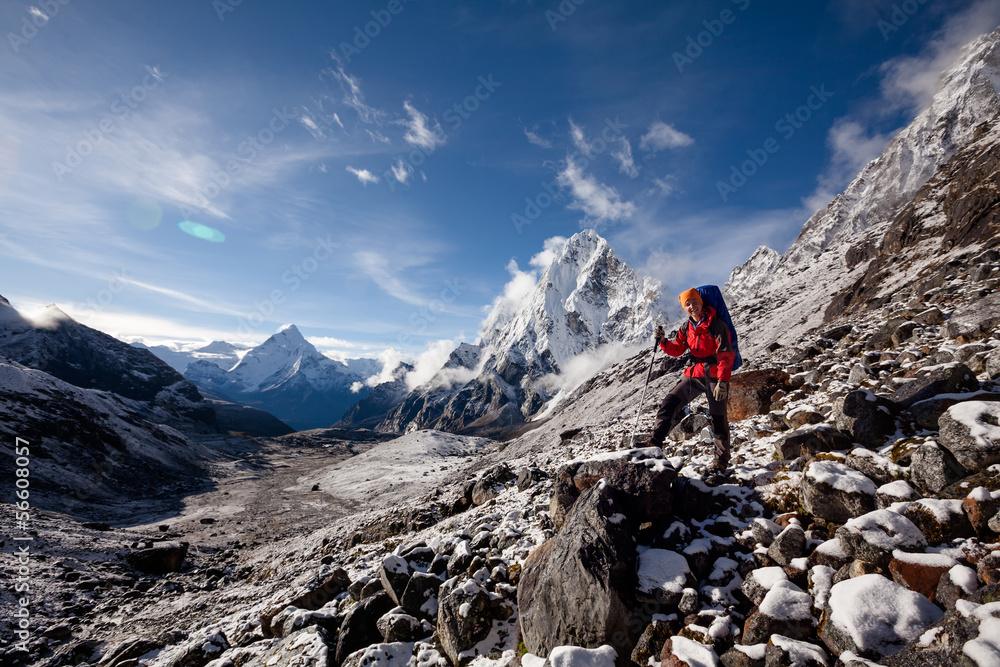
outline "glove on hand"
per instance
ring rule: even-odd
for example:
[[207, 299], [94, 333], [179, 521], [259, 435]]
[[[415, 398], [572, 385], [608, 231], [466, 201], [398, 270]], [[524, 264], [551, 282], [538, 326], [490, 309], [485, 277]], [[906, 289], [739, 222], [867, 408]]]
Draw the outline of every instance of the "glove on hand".
[[716, 385], [713, 391], [713, 396], [717, 402], [724, 402], [728, 399], [729, 387], [729, 381], [719, 381]]
[[656, 342], [660, 342], [662, 340], [666, 338], [665, 332], [662, 326], [657, 326], [654, 332], [654, 338]]

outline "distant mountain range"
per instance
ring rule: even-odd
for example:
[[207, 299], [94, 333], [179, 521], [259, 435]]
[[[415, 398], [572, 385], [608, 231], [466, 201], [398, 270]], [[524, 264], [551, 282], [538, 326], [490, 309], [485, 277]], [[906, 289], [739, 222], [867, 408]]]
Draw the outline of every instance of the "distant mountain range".
[[[274, 415], [297, 430], [328, 427], [338, 421], [349, 408], [368, 395], [370, 389], [363, 386], [363, 381], [380, 370], [380, 363], [373, 359], [352, 360], [348, 363], [334, 361], [321, 353], [305, 339], [295, 325], [287, 325], [260, 345], [247, 351], [235, 365], [225, 370], [215, 360], [201, 359], [189, 363], [184, 375], [203, 391], [233, 402], [262, 409]], [[362, 388], [355, 393], [351, 387], [357, 384]]]

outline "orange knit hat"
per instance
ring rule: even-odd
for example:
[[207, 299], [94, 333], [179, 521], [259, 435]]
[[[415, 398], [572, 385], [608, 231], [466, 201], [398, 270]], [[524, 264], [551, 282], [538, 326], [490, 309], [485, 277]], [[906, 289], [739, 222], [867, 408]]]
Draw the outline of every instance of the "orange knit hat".
[[690, 300], [696, 300], [703, 303], [703, 301], [697, 288], [692, 288], [683, 292], [679, 296], [679, 300], [682, 307]]

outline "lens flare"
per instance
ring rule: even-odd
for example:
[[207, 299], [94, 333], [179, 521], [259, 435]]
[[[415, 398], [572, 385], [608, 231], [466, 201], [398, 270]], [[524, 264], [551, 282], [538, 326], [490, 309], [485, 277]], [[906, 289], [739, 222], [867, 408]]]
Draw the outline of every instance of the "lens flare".
[[203, 224], [187, 220], [178, 223], [179, 228], [186, 233], [196, 238], [215, 243], [222, 243], [225, 239], [225, 235], [220, 231]]
[[140, 198], [132, 202], [127, 209], [127, 216], [130, 223], [135, 227], [143, 231], [149, 231], [157, 227], [160, 223], [162, 219], [162, 210], [157, 202], [151, 199], [145, 198]]

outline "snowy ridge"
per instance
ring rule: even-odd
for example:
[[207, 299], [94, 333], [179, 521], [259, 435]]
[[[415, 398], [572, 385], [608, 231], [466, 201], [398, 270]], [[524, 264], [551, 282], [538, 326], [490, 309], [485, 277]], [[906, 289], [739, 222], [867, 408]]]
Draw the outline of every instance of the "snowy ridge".
[[796, 325], [815, 326], [822, 322], [821, 307], [830, 302], [830, 297], [853, 281], [865, 266], [850, 267], [846, 258], [851, 247], [878, 244], [892, 218], [911, 201], [917, 190], [929, 180], [940, 166], [974, 139], [977, 127], [1000, 113], [1000, 32], [999, 28], [967, 46], [959, 60], [941, 75], [939, 87], [930, 105], [890, 142], [880, 157], [868, 164], [842, 194], [806, 222], [798, 238], [776, 264], [762, 262], [763, 252], [760, 248], [748, 262], [734, 270], [727, 284], [728, 292], [738, 298], [738, 309], [765, 295], [784, 304], [770, 325], [764, 325], [760, 336], [748, 337], [748, 345], [765, 345], [775, 339], [777, 333]]

